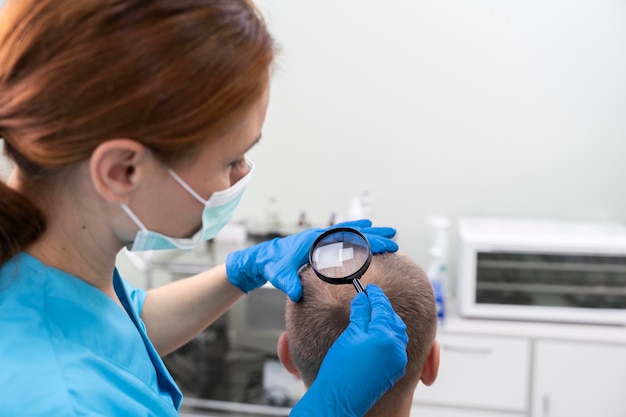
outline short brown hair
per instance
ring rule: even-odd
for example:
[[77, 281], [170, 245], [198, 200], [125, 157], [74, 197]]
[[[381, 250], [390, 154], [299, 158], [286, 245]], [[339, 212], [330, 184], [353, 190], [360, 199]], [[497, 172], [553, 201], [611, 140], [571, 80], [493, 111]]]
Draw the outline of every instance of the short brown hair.
[[[436, 307], [432, 287], [424, 272], [408, 255], [399, 253], [388, 253], [372, 256], [370, 267], [361, 279], [362, 284], [374, 283], [383, 289], [394, 309], [406, 324], [409, 340], [407, 348], [408, 362], [405, 374], [394, 386], [374, 407], [371, 411], [391, 409], [397, 398], [401, 398], [410, 393], [418, 381], [436, 335], [437, 322], [436, 317]], [[303, 290], [302, 301], [295, 303], [287, 301], [286, 312], [286, 327], [289, 343], [290, 354], [306, 385], [310, 387], [318, 372], [322, 361], [330, 347], [349, 323], [350, 315], [350, 302], [356, 294], [353, 285], [334, 285], [324, 282], [315, 275], [311, 268], [307, 267], [300, 273]]]

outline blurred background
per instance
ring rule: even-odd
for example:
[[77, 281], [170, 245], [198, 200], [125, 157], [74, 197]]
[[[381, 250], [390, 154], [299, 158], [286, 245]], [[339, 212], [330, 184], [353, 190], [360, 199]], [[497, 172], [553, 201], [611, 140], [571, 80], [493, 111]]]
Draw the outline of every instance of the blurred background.
[[451, 219], [451, 269], [455, 263], [456, 219], [461, 216], [494, 216], [571, 219], [597, 221], [624, 221], [626, 217], [626, 193], [622, 191], [626, 173], [626, 122], [626, 3], [618, 0], [583, 1], [409, 0], [380, 1], [366, 0], [261, 0], [257, 1], [281, 49], [274, 71], [270, 105], [261, 143], [248, 156], [257, 163], [257, 171], [235, 216], [250, 221], [265, 219], [268, 211], [278, 211], [281, 224], [295, 225], [304, 210], [313, 225], [326, 225], [333, 212], [348, 218], [352, 198], [367, 194], [370, 204], [369, 216], [379, 225], [396, 226], [400, 248], [424, 264], [435, 232], [424, 220], [429, 214], [443, 215]]

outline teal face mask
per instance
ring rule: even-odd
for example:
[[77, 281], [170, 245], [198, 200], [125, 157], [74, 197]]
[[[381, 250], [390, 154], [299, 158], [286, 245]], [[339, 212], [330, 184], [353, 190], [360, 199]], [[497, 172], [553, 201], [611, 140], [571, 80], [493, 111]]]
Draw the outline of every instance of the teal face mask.
[[167, 236], [160, 233], [148, 230], [130, 208], [125, 203], [120, 206], [139, 228], [134, 241], [128, 248], [132, 251], [138, 251], [174, 249], [192, 250], [204, 241], [214, 238], [217, 234], [230, 220], [241, 198], [254, 170], [254, 164], [247, 159], [248, 173], [228, 189], [214, 192], [209, 199], [205, 200], [198, 194], [174, 172], [170, 169], [169, 174], [196, 199], [204, 205], [202, 216], [202, 227], [192, 238], [176, 238]]

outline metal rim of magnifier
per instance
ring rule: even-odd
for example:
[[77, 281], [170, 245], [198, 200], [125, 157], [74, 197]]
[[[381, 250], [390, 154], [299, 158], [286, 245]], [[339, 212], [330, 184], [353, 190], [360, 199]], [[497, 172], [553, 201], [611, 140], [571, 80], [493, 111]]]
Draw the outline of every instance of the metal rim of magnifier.
[[[371, 251], [369, 241], [362, 233], [355, 229], [347, 227], [339, 227], [328, 230], [320, 235], [313, 243], [309, 252], [309, 263], [317, 276], [324, 281], [331, 284], [348, 284], [353, 283], [353, 280], [361, 277], [369, 267], [371, 260]], [[333, 234], [337, 234], [338, 233], [351, 233], [357, 235], [362, 238], [365, 243], [368, 254], [366, 261], [357, 271], [343, 278], [331, 278], [324, 275], [318, 271], [314, 266], [313, 257], [313, 253], [320, 241]]]

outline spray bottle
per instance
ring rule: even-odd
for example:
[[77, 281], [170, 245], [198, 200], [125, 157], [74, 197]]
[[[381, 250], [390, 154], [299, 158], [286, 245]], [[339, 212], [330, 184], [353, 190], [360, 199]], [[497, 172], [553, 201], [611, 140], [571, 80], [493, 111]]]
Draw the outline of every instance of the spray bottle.
[[433, 244], [429, 250], [430, 260], [426, 273], [432, 285], [437, 306], [437, 315], [440, 323], [444, 321], [446, 313], [445, 307], [445, 299], [448, 271], [448, 229], [450, 225], [450, 219], [440, 216], [428, 216], [425, 221], [435, 228], [435, 238]]

